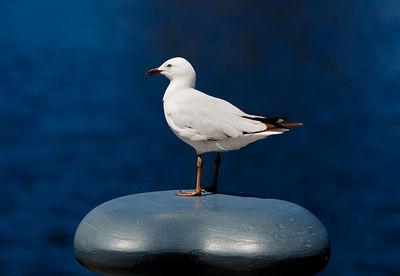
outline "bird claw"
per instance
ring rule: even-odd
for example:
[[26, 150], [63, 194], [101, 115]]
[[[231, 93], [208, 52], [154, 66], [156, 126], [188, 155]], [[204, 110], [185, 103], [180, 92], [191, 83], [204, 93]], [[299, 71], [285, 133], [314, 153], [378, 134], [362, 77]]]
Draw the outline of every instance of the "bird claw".
[[176, 194], [178, 196], [201, 196], [202, 194], [201, 195], [202, 190], [191, 192], [189, 192], [181, 190], [180, 193]]

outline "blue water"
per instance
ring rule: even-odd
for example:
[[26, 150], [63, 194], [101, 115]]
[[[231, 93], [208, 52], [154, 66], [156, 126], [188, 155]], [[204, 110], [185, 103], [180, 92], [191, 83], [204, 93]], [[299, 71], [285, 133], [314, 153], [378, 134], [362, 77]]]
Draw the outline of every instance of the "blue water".
[[[304, 122], [304, 127], [252, 144], [242, 150], [223, 154], [219, 185], [222, 190], [240, 191], [291, 201], [303, 206], [317, 215], [328, 230], [332, 244], [332, 259], [321, 275], [400, 275], [398, 261], [400, 254], [400, 192], [398, 167], [400, 162], [400, 55], [400, 3], [396, 1], [196, 1], [114, 1], [102, 0], [36, 1], [20, 0], [0, 2], [0, 270], [2, 275], [96, 275], [77, 264], [73, 254], [73, 237], [80, 220], [96, 205], [116, 197], [139, 192], [194, 187], [196, 158], [193, 150], [175, 137], [164, 121], [161, 98], [168, 81], [161, 77], [146, 77], [143, 72], [174, 56], [184, 56], [195, 66], [198, 76], [197, 88], [210, 94], [227, 99], [249, 113], [270, 116], [287, 115], [294, 121]], [[211, 182], [214, 154], [205, 156], [204, 181]]]

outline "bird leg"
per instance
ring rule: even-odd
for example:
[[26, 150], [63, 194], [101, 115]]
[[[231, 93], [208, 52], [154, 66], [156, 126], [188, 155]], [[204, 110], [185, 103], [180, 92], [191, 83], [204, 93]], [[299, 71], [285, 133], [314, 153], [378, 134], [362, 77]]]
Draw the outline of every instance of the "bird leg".
[[219, 169], [221, 162], [220, 152], [216, 152], [215, 169], [213, 182], [212, 186], [202, 189], [202, 192], [206, 191], [209, 192], [216, 193], [217, 191], [217, 181], [218, 177]]
[[194, 192], [180, 191], [181, 192], [175, 195], [179, 196], [201, 196], [201, 192], [202, 190], [200, 184], [201, 173], [202, 165], [202, 159], [201, 155], [198, 155], [197, 158], [197, 169], [198, 167], [197, 175], [197, 179], [196, 188]]

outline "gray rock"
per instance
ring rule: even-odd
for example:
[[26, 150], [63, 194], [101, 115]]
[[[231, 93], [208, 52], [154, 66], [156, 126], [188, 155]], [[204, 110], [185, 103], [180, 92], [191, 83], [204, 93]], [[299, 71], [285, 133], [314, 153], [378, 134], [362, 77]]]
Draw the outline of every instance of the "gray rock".
[[159, 275], [169, 273], [173, 275], [312, 275], [322, 270], [329, 261], [330, 245], [327, 231], [317, 218], [307, 210], [295, 204], [281, 200], [219, 194], [207, 194], [201, 197], [175, 197], [176, 191], [162, 191], [125, 196], [109, 201], [93, 209], [81, 222], [76, 232], [74, 246], [76, 258], [82, 265], [91, 270], [108, 275]]

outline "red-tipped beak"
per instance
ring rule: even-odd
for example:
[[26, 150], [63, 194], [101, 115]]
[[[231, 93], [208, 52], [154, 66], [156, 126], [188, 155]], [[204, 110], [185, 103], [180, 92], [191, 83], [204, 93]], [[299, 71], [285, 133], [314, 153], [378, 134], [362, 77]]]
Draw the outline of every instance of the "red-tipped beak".
[[160, 70], [156, 68], [152, 69], [151, 69], [144, 74], [149, 75], [154, 75], [159, 74], [164, 70]]

